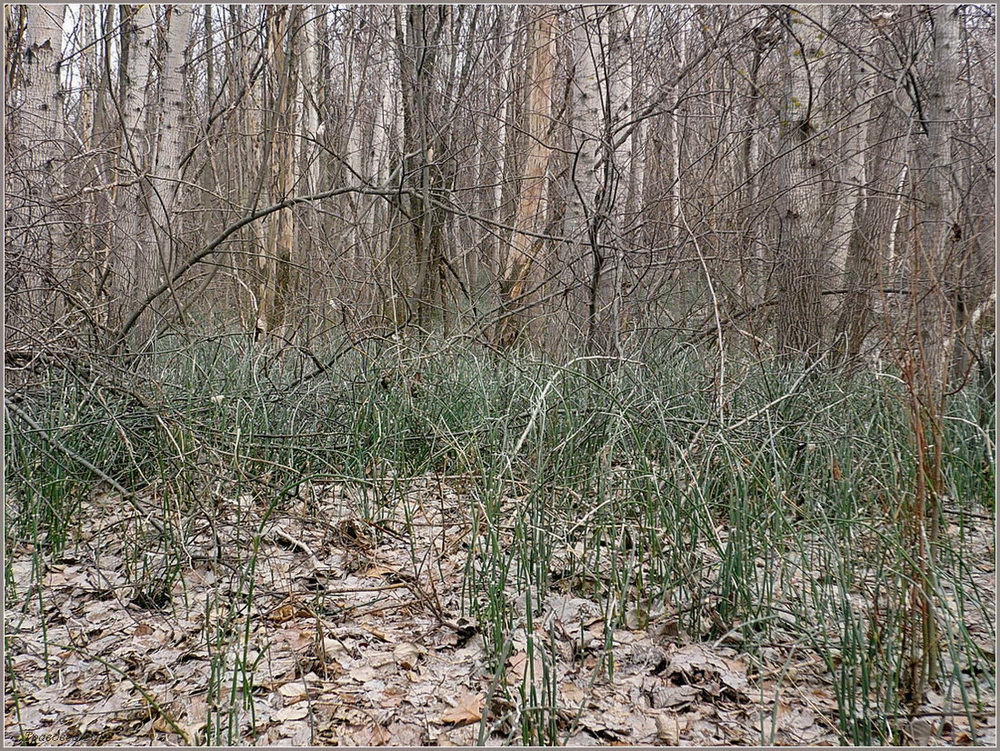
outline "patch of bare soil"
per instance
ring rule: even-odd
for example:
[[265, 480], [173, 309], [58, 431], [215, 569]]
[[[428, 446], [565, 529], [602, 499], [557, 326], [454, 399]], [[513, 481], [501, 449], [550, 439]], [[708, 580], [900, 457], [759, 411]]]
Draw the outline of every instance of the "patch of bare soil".
[[[135, 556], [134, 524], [106, 498], [90, 503], [78, 551], [47, 565], [39, 578], [34, 574], [30, 547], [14, 550], [7, 606], [5, 741], [12, 744], [79, 745], [183, 745], [195, 743], [270, 745], [473, 745], [481, 736], [490, 745], [520, 742], [518, 687], [552, 675], [530, 649], [523, 622], [516, 631], [501, 676], [489, 668], [485, 630], [458, 615], [467, 563], [468, 501], [447, 479], [428, 477], [409, 482], [403, 511], [373, 525], [357, 515], [359, 489], [340, 486], [313, 487], [292, 510], [263, 525], [256, 565], [249, 564], [257, 525], [267, 509], [246, 497], [214, 510], [214, 522], [192, 530], [182, 556]], [[553, 588], [533, 620], [536, 643], [550, 645], [556, 657], [557, 725], [560, 738], [573, 745], [760, 745], [838, 745], [833, 687], [822, 661], [793, 637], [765, 647], [751, 660], [733, 640], [703, 641], [679, 633], [668, 614], [607, 634], [604, 625], [604, 603]], [[937, 745], [991, 743], [995, 736], [993, 719], [978, 716], [975, 730], [961, 710], [949, 715], [944, 696], [925, 715], [899, 720], [914, 743]], [[969, 565], [985, 591], [993, 592], [993, 537], [987, 530], [976, 544], [983, 555]], [[144, 586], [127, 585], [126, 568], [147, 572]], [[177, 577], [161, 592], [155, 584], [173, 564]], [[968, 624], [976, 639], [989, 641], [987, 624]]]

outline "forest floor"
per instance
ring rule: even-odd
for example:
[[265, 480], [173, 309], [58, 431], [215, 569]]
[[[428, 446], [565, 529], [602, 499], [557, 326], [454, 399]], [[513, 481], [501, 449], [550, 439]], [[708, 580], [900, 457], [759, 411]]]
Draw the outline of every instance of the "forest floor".
[[940, 514], [919, 522], [926, 505], [907, 386], [900, 373], [871, 371], [847, 378], [816, 363], [729, 358], [722, 385], [709, 352], [677, 350], [667, 342], [607, 368], [579, 359], [564, 363], [400, 340], [322, 351], [325, 370], [233, 335], [193, 341], [166, 341], [125, 374], [117, 361], [23, 372], [7, 397], [5, 488], [5, 741], [25, 745], [615, 745], [993, 745], [995, 741], [995, 412], [991, 393], [971, 385], [950, 397], [939, 427]]
[[[716, 611], [706, 608], [700, 633], [665, 603], [659, 609], [626, 614], [624, 628], [610, 628], [600, 593], [604, 570], [561, 577], [558, 562], [574, 554], [570, 543], [553, 549], [546, 593], [505, 592], [521, 611], [503, 655], [490, 639], [490, 627], [461, 616], [464, 583], [477, 572], [468, 541], [477, 502], [464, 476], [391, 477], [398, 503], [376, 522], [366, 521], [358, 501], [369, 486], [319, 483], [300, 486], [297, 499], [281, 512], [269, 513], [261, 498], [239, 497], [215, 508], [214, 520], [188, 530], [184, 560], [176, 560], [168, 592], [129, 584], [125, 571], [166, 565], [164, 560], [135, 561], [128, 540], [135, 516], [106, 495], [96, 495], [83, 506], [77, 544], [39, 571], [30, 544], [9, 548], [6, 629], [5, 743], [25, 745], [476, 745], [548, 741], [578, 745], [840, 745], [835, 676], [789, 621], [747, 651], [739, 628], [718, 636]], [[924, 745], [995, 745], [995, 700], [984, 676], [967, 676], [980, 695], [979, 710], [970, 713], [953, 697], [932, 692], [911, 716], [887, 718], [902, 742]], [[982, 592], [995, 592], [995, 540], [989, 524], [964, 539], [967, 568]], [[966, 629], [987, 654], [993, 653], [992, 630], [969, 609]], [[696, 554], [708, 566], [714, 550], [704, 545]], [[257, 530], [233, 519], [267, 519]], [[798, 575], [822, 580], [821, 572], [800, 568]], [[495, 542], [502, 547], [511, 543], [498, 528]], [[509, 496], [510, 515], [521, 499]]]

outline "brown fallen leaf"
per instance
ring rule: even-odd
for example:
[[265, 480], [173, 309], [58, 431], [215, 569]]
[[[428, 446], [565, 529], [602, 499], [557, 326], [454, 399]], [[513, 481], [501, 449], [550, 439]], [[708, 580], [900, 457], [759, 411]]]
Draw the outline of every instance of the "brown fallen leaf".
[[675, 684], [696, 686], [704, 695], [717, 696], [723, 688], [732, 698], [745, 699], [748, 686], [744, 664], [737, 660], [726, 660], [709, 645], [701, 644], [692, 644], [681, 648], [671, 656], [662, 676], [672, 680]]
[[271, 719], [278, 722], [286, 722], [304, 719], [309, 713], [309, 707], [307, 702], [300, 702], [284, 708], [272, 714]]
[[307, 688], [302, 680], [297, 680], [279, 686], [277, 690], [280, 695], [286, 698], [297, 699], [305, 698], [308, 694]]
[[379, 578], [394, 577], [399, 575], [399, 570], [387, 565], [376, 563], [364, 570], [362, 575], [367, 578]]
[[455, 701], [455, 705], [444, 712], [440, 718], [440, 722], [461, 726], [477, 722], [482, 719], [482, 709], [484, 698], [483, 694], [474, 694], [465, 693]]
[[352, 733], [352, 739], [355, 744], [361, 746], [382, 746], [386, 745], [392, 740], [388, 730], [379, 724], [369, 725], [360, 728]]
[[[507, 666], [506, 681], [507, 685], [516, 685], [524, 681], [526, 675], [529, 675], [529, 663], [527, 653], [522, 651], [514, 654], [509, 660]], [[534, 676], [540, 676], [543, 674], [543, 664], [539, 655], [535, 654], [533, 662]]]
[[657, 712], [654, 716], [657, 732], [657, 737], [666, 745], [671, 746], [675, 746], [679, 745], [680, 733], [680, 723], [677, 716], [671, 713], [663, 712]]
[[311, 611], [294, 600], [290, 600], [271, 610], [267, 616], [272, 622], [283, 623], [297, 617], [316, 617]]
[[157, 716], [152, 726], [153, 730], [169, 734], [177, 734], [181, 736], [185, 745], [193, 745], [195, 728], [188, 728], [183, 724], [176, 721], [171, 722], [165, 715], [161, 714]]
[[373, 626], [363, 623], [359, 624], [359, 626], [362, 630], [379, 640], [386, 643], [390, 643], [392, 640], [390, 636], [383, 630]]
[[973, 741], [972, 735], [967, 731], [963, 730], [956, 734], [953, 741], [954, 745], [960, 745], [962, 746], [971, 745]]
[[578, 686], [570, 682], [566, 682], [560, 685], [560, 696], [563, 702], [574, 707], [578, 707], [582, 705], [586, 699], [586, 692]]
[[933, 723], [925, 718], [914, 718], [910, 723], [910, 733], [916, 745], [925, 746], [931, 745], [930, 740], [935, 733], [936, 729]]
[[393, 651], [393, 655], [399, 665], [408, 670], [414, 669], [418, 663], [420, 656], [427, 653], [427, 650], [422, 646], [407, 642], [404, 642], [397, 645]]
[[658, 686], [653, 689], [650, 696], [651, 706], [658, 709], [665, 708], [677, 708], [691, 703], [698, 699], [700, 692], [696, 686], [675, 686], [667, 684], [662, 686]]
[[315, 643], [315, 631], [311, 629], [302, 629], [294, 627], [285, 627], [275, 631], [272, 637], [273, 644], [280, 646], [286, 646], [294, 652], [299, 652], [306, 649]]

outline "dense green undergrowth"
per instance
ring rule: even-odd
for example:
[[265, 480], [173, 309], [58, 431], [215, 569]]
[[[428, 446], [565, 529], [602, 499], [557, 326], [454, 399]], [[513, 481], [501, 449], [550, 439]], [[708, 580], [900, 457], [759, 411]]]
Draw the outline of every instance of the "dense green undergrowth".
[[[838, 701], [837, 725], [844, 743], [899, 742], [896, 720], [910, 707], [898, 690], [908, 666], [906, 579], [910, 557], [898, 516], [914, 486], [915, 460], [902, 383], [891, 371], [843, 378], [819, 368], [728, 360], [724, 380], [695, 353], [652, 352], [621, 362], [580, 359], [561, 365], [473, 351], [408, 349], [399, 341], [351, 349], [323, 373], [303, 380], [315, 363], [290, 361], [234, 336], [190, 345], [164, 345], [135, 373], [95, 378], [53, 369], [16, 403], [35, 425], [9, 412], [6, 433], [7, 551], [29, 544], [40, 564], [75, 544], [83, 501], [97, 492], [114, 494], [109, 478], [143, 499], [163, 529], [146, 529], [135, 543], [170, 550], [186, 535], [188, 520], [213, 514], [213, 498], [254, 495], [276, 516], [309, 483], [330, 480], [362, 487], [360, 514], [374, 523], [393, 514], [397, 488], [427, 473], [461, 479], [470, 526], [462, 614], [479, 621], [494, 665], [503, 666], [515, 631], [553, 589], [588, 596], [604, 604], [609, 637], [615, 627], [645, 628], [668, 619], [681, 639], [733, 643], [750, 656], [777, 642], [812, 651], [823, 660]], [[971, 715], [993, 700], [993, 658], [969, 629], [969, 622], [991, 624], [992, 595], [976, 584], [968, 542], [974, 530], [993, 524], [993, 404], [969, 387], [950, 398], [942, 466], [947, 485], [941, 541], [933, 552], [942, 665], [935, 690]], [[522, 713], [522, 742], [557, 742], [548, 678], [539, 675], [534, 711]], [[134, 578], [150, 580], [137, 552]]]

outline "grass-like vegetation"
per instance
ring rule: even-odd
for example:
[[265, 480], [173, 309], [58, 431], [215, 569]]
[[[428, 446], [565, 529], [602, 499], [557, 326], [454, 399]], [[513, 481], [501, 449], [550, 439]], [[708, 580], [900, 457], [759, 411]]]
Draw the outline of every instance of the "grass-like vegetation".
[[[119, 501], [138, 506], [129, 576], [156, 603], [184, 563], [184, 539], [196, 520], [215, 518], [217, 498], [252, 495], [275, 517], [313, 482], [335, 482], [358, 488], [359, 514], [376, 525], [393, 515], [406, 479], [431, 474], [462, 478], [462, 513], [470, 524], [461, 608], [481, 628], [497, 676], [510, 654], [515, 629], [526, 626], [529, 650], [550, 667], [556, 655], [530, 626], [535, 607], [554, 590], [579, 594], [603, 603], [608, 640], [616, 627], [642, 628], [667, 618], [690, 640], [732, 643], [748, 655], [788, 639], [822, 659], [838, 700], [837, 726], [843, 743], [870, 744], [900, 741], [895, 720], [908, 712], [903, 676], [910, 669], [911, 625], [907, 599], [912, 557], [899, 515], [914, 487], [915, 459], [902, 382], [893, 372], [844, 376], [775, 362], [727, 362], [721, 402], [716, 376], [697, 352], [651, 351], [621, 363], [580, 359], [563, 365], [478, 351], [376, 342], [349, 351], [321, 375], [301, 380], [313, 367], [232, 336], [197, 343], [167, 342], [134, 373], [98, 376], [72, 369], [52, 369], [18, 403], [6, 422], [7, 562], [16, 546], [30, 544], [40, 577], [46, 560], [77, 544], [84, 500], [99, 492], [117, 498], [112, 480], [135, 495]], [[991, 624], [992, 598], [970, 575], [969, 531], [992, 523], [995, 475], [992, 401], [970, 388], [950, 397], [942, 465], [947, 487], [941, 535], [932, 556], [941, 663], [936, 691], [975, 714], [993, 698], [993, 659], [966, 630], [969, 618]], [[558, 743], [554, 671], [546, 668], [516, 697], [521, 743]], [[246, 510], [241, 599], [218, 622], [219, 633], [238, 633], [253, 603], [252, 571], [265, 518]], [[235, 742], [233, 721], [220, 714], [210, 742]]]

